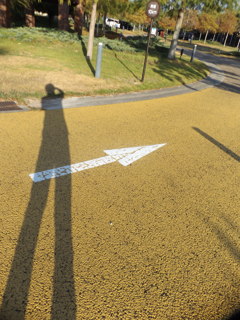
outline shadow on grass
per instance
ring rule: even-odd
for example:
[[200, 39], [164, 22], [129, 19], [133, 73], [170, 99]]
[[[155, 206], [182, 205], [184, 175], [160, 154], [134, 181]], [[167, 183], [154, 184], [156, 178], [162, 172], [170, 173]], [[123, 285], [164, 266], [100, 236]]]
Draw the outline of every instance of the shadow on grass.
[[113, 52], [113, 53], [115, 57], [119, 62], [121, 64], [131, 73], [136, 80], [140, 81], [140, 78], [125, 64], [126, 63], [122, 61], [118, 56], [115, 50], [112, 48], [107, 44], [106, 47]]
[[5, 49], [0, 47], [0, 55], [5, 55], [9, 54], [9, 51]]
[[[169, 81], [172, 82], [178, 81], [180, 83], [193, 90], [197, 90], [185, 84], [184, 79], [192, 80], [194, 82], [198, 78], [202, 79], [202, 75], [207, 76], [208, 68], [203, 66], [201, 70], [198, 70], [196, 65], [191, 64], [188, 62], [176, 60], [172, 61], [167, 59], [169, 49], [163, 46], [155, 39], [151, 39], [149, 50], [149, 56], [156, 58], [155, 63], [148, 62], [149, 66], [154, 65], [152, 68], [153, 71]], [[144, 37], [138, 36], [140, 37], [130, 37], [125, 39], [124, 41], [138, 52], [145, 52], [147, 44], [147, 39]], [[140, 80], [125, 63], [118, 57], [116, 53], [112, 48], [107, 46], [110, 50], [114, 51], [114, 54], [117, 60], [138, 80]]]
[[207, 66], [201, 66], [201, 69], [198, 69], [198, 66], [182, 60], [180, 61], [176, 59], [177, 60], [168, 60], [164, 55], [157, 60], [159, 61], [156, 61], [156, 65], [153, 69], [153, 71], [166, 79], [170, 81], [177, 81], [183, 85], [189, 88], [190, 88], [185, 82], [184, 78], [193, 82], [198, 81], [195, 79], [201, 79], [204, 75], [206, 78], [208, 70]]
[[87, 56], [87, 49], [84, 41], [82, 37], [80, 35], [79, 37], [80, 42], [81, 40], [82, 51], [88, 65], [93, 75], [95, 76], [95, 70], [90, 60]]

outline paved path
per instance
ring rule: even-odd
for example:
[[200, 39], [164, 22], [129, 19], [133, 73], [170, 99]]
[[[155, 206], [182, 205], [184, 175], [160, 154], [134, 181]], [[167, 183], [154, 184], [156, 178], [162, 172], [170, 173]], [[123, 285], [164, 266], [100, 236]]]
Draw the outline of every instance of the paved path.
[[[41, 319], [68, 320], [96, 319], [223, 320], [239, 307], [240, 283], [240, 239], [239, 195], [240, 191], [240, 142], [239, 69], [231, 59], [233, 67], [221, 65], [231, 82], [223, 82], [220, 86], [181, 95], [157, 99], [90, 107], [0, 114], [0, 139], [1, 147], [0, 186], [1, 202], [0, 225], [0, 320], [37, 320]], [[77, 163], [83, 163], [74, 167], [86, 170], [34, 183], [29, 174]], [[167, 144], [139, 159], [142, 149], [131, 149], [131, 156], [124, 150], [125, 160], [119, 163], [119, 151], [108, 151], [114, 149], [154, 145]], [[69, 173], [69, 169], [65, 168], [55, 172]], [[103, 161], [102, 157], [107, 164], [96, 167]], [[132, 161], [137, 160], [127, 166], [122, 165]]]

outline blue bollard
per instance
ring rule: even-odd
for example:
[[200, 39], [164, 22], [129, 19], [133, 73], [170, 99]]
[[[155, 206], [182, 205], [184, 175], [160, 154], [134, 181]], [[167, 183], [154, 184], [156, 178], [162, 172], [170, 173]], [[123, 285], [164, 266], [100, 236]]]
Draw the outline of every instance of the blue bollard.
[[96, 67], [95, 78], [100, 78], [101, 71], [102, 55], [103, 47], [103, 43], [98, 43], [98, 49], [97, 56]]

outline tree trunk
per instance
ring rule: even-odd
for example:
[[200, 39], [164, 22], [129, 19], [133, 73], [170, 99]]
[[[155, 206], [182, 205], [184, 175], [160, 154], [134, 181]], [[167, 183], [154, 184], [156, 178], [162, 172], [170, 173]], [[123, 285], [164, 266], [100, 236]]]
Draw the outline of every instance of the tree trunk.
[[224, 43], [224, 46], [226, 46], [226, 44], [228, 37], [229, 33], [227, 32]]
[[175, 54], [178, 42], [180, 30], [181, 30], [182, 22], [183, 22], [184, 12], [183, 8], [181, 8], [178, 13], [178, 16], [175, 29], [173, 36], [173, 38], [171, 42], [171, 44], [168, 55], [168, 59], [172, 59], [171, 60], [175, 59]]
[[69, 15], [69, 11], [68, 0], [63, 0], [63, 2], [58, 4], [58, 27], [61, 31], [62, 30], [68, 31], [69, 29], [69, 23], [68, 19]]
[[11, 24], [10, 17], [10, 1], [8, 0], [0, 0], [0, 27], [10, 27], [10, 22]]
[[107, 12], [104, 12], [103, 21], [103, 34], [105, 37], [106, 31], [106, 24]]
[[32, 8], [26, 8], [25, 11], [25, 23], [27, 27], [35, 27], [35, 22], [34, 9]]
[[84, 22], [84, 9], [82, 1], [75, 7], [74, 12], [74, 30], [80, 35], [82, 35], [82, 31]]
[[96, 19], [97, 5], [97, 0], [95, 0], [93, 3], [91, 17], [89, 33], [88, 43], [87, 54], [87, 58], [90, 60], [92, 60], [93, 47], [94, 35]]
[[200, 41], [202, 36], [202, 33], [200, 31], [199, 40], [197, 41]]
[[48, 24], [51, 29], [54, 25], [54, 12], [50, 11], [48, 13]]
[[215, 41], [216, 34], [215, 32], [214, 35], [212, 39], [212, 43], [213, 42]]
[[204, 41], [205, 44], [206, 42], [209, 31], [207, 30]]
[[238, 51], [240, 47], [240, 38], [239, 38], [237, 46]]

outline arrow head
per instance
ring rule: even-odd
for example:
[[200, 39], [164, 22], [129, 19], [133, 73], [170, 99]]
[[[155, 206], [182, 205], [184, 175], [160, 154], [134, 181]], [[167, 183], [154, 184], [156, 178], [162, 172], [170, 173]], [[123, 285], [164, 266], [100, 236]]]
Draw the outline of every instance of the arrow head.
[[124, 166], [127, 166], [132, 163], [147, 155], [156, 150], [166, 145], [166, 143], [162, 144], [160, 144], [147, 146], [143, 146], [127, 148], [116, 149], [108, 150], [104, 150], [104, 152], [108, 155], [116, 157], [120, 160], [117, 161]]

